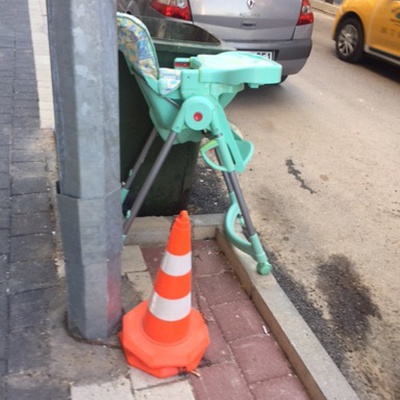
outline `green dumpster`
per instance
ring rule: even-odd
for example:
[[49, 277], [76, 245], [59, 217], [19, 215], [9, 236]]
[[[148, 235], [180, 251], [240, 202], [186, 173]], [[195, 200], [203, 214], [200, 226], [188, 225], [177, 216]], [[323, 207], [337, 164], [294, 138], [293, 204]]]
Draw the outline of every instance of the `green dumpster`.
[[[138, 215], [142, 216], [157, 215], [175, 215], [187, 207], [193, 182], [194, 173], [198, 157], [200, 143], [189, 143], [174, 145], [144, 202]], [[121, 176], [121, 181], [126, 181], [130, 170], [137, 159], [153, 127], [149, 114], [147, 105], [133, 75], [130, 73], [123, 54], [119, 52], [119, 86], [120, 120]], [[233, 49], [224, 44], [207, 31], [195, 25], [164, 19], [159, 19], [148, 17], [140, 17], [146, 25], [153, 39], [161, 67], [172, 67], [175, 57], [188, 57], [200, 54], [215, 54]], [[133, 202], [152, 166], [164, 142], [158, 136], [146, 159], [142, 165], [130, 191], [126, 202], [128, 206]]]

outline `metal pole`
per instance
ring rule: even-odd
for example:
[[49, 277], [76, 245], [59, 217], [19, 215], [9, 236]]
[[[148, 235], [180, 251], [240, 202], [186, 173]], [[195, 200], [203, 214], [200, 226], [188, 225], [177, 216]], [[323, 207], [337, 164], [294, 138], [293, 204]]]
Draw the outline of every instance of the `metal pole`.
[[70, 330], [86, 339], [106, 338], [115, 332], [121, 317], [120, 283], [122, 240], [120, 185], [118, 80], [116, 9], [115, 0], [92, 1], [88, 0], [47, 0], [51, 60], [56, 126], [56, 136], [59, 172], [58, 206], [66, 267], [68, 324]]

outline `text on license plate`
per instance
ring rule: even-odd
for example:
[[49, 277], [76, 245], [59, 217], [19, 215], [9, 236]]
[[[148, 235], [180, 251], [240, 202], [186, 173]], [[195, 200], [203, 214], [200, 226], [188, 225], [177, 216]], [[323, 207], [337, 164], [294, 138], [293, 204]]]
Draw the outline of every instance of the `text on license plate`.
[[266, 52], [260, 51], [254, 51], [251, 53], [255, 54], [260, 55], [270, 60], [273, 60], [274, 58], [274, 52], [272, 51], [264, 51]]

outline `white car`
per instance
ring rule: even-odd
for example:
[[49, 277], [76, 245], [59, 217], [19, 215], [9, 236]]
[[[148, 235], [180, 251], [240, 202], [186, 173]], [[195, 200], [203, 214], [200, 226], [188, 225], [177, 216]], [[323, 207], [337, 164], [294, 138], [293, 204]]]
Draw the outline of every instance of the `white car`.
[[170, 18], [194, 23], [238, 50], [253, 52], [274, 60], [282, 65], [282, 82], [289, 75], [297, 73], [303, 68], [311, 51], [312, 45], [312, 35], [314, 18], [309, 0], [229, 0], [222, 1], [206, 0], [117, 0], [118, 11], [139, 15], [162, 18]]

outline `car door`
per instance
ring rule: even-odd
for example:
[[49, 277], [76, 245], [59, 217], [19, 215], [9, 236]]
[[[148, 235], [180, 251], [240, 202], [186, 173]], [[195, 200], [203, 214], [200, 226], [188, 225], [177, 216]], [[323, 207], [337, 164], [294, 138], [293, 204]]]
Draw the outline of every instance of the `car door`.
[[376, 0], [377, 4], [371, 20], [369, 47], [370, 52], [385, 58], [388, 57], [400, 63], [400, 0]]
[[290, 40], [293, 36], [299, 16], [301, 4], [301, 0], [232, 0], [228, 1], [208, 0], [191, 0], [190, 3], [192, 13], [193, 21], [218, 37], [226, 41], [240, 43], [240, 42], [249, 43], [254, 42], [257, 48], [257, 41]]

